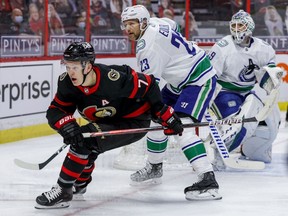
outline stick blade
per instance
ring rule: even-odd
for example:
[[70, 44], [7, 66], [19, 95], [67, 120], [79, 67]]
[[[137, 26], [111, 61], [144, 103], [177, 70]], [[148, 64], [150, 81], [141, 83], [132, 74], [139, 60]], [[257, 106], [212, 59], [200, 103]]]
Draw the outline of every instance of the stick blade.
[[228, 167], [232, 169], [239, 170], [258, 171], [265, 169], [265, 163], [260, 161], [256, 161], [244, 160], [231, 157], [228, 158], [224, 160], [224, 164]]
[[38, 164], [34, 164], [23, 161], [19, 159], [14, 159], [14, 163], [19, 167], [30, 170], [40, 170], [40, 168]]

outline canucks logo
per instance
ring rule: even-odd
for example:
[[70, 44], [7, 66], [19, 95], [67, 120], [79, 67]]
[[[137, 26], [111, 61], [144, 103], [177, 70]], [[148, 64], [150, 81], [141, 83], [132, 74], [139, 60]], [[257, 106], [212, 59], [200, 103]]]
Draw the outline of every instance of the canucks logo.
[[244, 82], [250, 82], [255, 80], [255, 75], [254, 70], [258, 70], [261, 68], [258, 65], [253, 63], [252, 59], [249, 59], [249, 63], [248, 66], [244, 66], [244, 67], [241, 71], [239, 75], [239, 79]]
[[217, 42], [218, 46], [223, 47], [227, 46], [228, 45], [228, 41], [224, 39], [221, 40]]
[[144, 39], [141, 39], [141, 40], [137, 42], [136, 53], [137, 53], [141, 50], [145, 48], [146, 44]]

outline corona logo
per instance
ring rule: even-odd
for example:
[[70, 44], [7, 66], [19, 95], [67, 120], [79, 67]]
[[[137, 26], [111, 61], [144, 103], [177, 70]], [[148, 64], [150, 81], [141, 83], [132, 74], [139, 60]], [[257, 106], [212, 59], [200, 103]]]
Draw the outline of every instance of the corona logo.
[[282, 77], [283, 82], [288, 83], [288, 65], [285, 63], [281, 62], [277, 64], [277, 66], [285, 70], [283, 71], [285, 72], [283, 78]]

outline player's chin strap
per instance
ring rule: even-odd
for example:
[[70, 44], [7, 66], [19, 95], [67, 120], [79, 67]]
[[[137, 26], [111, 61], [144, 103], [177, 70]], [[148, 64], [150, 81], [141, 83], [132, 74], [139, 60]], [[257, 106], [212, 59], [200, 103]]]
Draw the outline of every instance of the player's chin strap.
[[91, 70], [86, 74], [84, 74], [84, 72], [87, 62], [83, 62], [83, 60], [81, 63], [82, 67], [83, 81], [81, 84], [81, 87], [86, 80], [87, 76], [92, 70], [92, 67]]

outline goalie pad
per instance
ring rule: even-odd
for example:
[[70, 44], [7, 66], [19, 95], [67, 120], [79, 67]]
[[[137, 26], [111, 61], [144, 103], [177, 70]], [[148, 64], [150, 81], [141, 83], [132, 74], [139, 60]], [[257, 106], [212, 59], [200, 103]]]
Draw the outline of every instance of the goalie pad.
[[270, 163], [272, 159], [271, 154], [272, 156], [272, 145], [274, 141], [275, 140], [279, 130], [280, 118], [280, 112], [278, 106], [275, 105], [274, 108], [268, 117], [265, 121], [265, 125], [259, 125], [256, 130], [254, 134], [250, 137], [246, 139], [242, 146], [242, 152], [247, 158], [248, 159], [253, 160], [262, 161], [266, 163]]
[[282, 78], [284, 72], [283, 71], [280, 67], [272, 67], [264, 66], [263, 68], [255, 72], [256, 78], [259, 83], [259, 86], [265, 90], [268, 95], [269, 95], [272, 90], [275, 89], [279, 88]]
[[[241, 124], [225, 125], [219, 127], [219, 132], [220, 130], [221, 137], [229, 151], [230, 152], [239, 146], [240, 146], [241, 142], [253, 135], [258, 125], [258, 122], [249, 122], [251, 123], [246, 123], [242, 125]], [[244, 118], [242, 117], [248, 118], [253, 117], [263, 108], [263, 104], [259, 98], [255, 95], [253, 93], [248, 95], [240, 108], [240, 109], [239, 113], [235, 115], [229, 116], [230, 119], [232, 117], [237, 118]]]
[[[246, 98], [242, 106], [241, 107], [239, 114], [236, 115], [236, 118], [244, 118], [242, 117], [248, 118], [256, 116], [263, 107], [264, 106], [261, 100], [253, 93], [250, 93]], [[259, 122], [252, 122], [250, 123], [244, 123], [243, 127], [245, 127], [247, 131], [246, 136], [244, 137], [249, 137], [253, 134], [257, 127]]]

